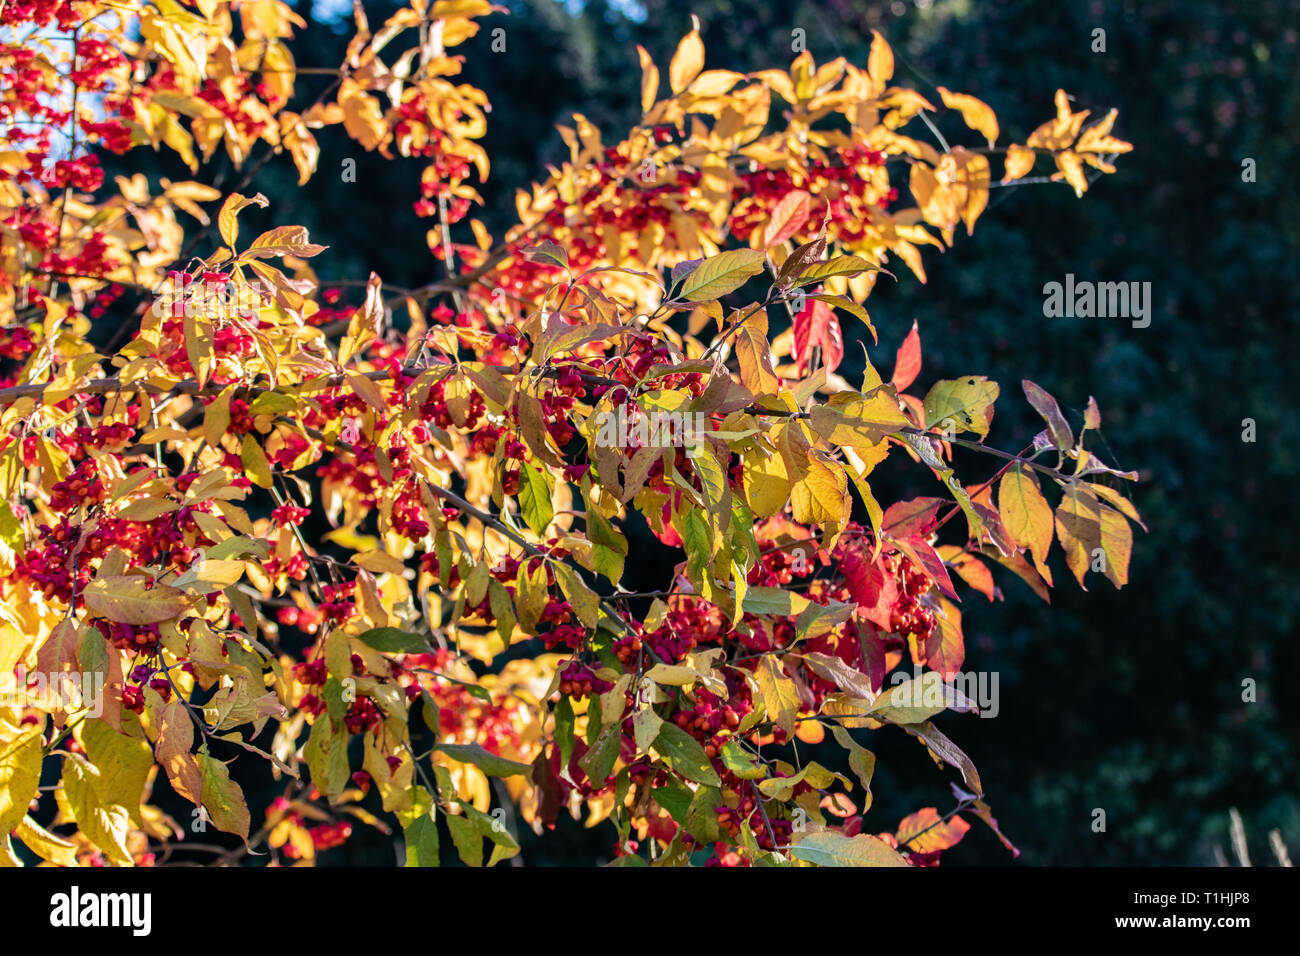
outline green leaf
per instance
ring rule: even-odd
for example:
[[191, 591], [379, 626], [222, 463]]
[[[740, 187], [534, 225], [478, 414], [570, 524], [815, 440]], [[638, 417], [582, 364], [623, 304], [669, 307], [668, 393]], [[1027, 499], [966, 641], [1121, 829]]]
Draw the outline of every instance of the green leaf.
[[713, 786], [721, 786], [721, 780], [709, 761], [700, 743], [675, 724], [666, 722], [661, 728], [653, 744], [654, 748], [670, 765], [675, 772], [692, 781]]
[[762, 765], [754, 754], [747, 750], [735, 739], [731, 739], [724, 744], [721, 751], [721, 757], [725, 766], [737, 776], [743, 779], [762, 780], [767, 774], [766, 768]]
[[803, 596], [794, 592], [775, 587], [755, 586], [747, 590], [742, 601], [743, 611], [757, 615], [767, 615], [790, 616], [797, 615], [806, 610], [811, 602]]
[[686, 811], [685, 818], [685, 828], [699, 843], [706, 844], [721, 839], [716, 809], [723, 805], [721, 792], [717, 788], [702, 786], [697, 790]]
[[931, 388], [924, 399], [925, 419], [928, 428], [937, 428], [949, 436], [962, 431], [970, 431], [987, 437], [993, 413], [992, 407], [999, 394], [999, 385], [983, 376], [967, 376], [960, 379], [938, 381]]
[[628, 541], [599, 510], [588, 504], [586, 515], [588, 537], [593, 545], [592, 571], [603, 575], [616, 585], [622, 579], [626, 555], [628, 551]]
[[248, 412], [253, 415], [267, 415], [284, 414], [294, 411], [297, 407], [297, 401], [291, 396], [280, 392], [268, 391], [261, 394], [249, 404]]
[[[250, 823], [250, 816], [246, 801], [241, 787], [231, 779], [227, 766], [221, 761], [208, 755], [205, 745], [198, 753], [202, 780], [202, 804], [207, 810], [214, 825], [222, 831], [237, 834], [247, 841]], [[344, 769], [346, 772], [346, 754], [344, 754]]]
[[458, 761], [475, 765], [488, 776], [503, 777], [515, 775], [528, 776], [531, 772], [531, 766], [493, 754], [478, 744], [456, 744], [440, 743], [434, 748]]
[[716, 540], [709, 527], [707, 520], [698, 508], [692, 508], [684, 512], [679, 512], [673, 516], [679, 520], [673, 524], [683, 540], [683, 547], [687, 556], [687, 577], [696, 582], [701, 578], [713, 555], [713, 545]]
[[841, 833], [829, 830], [807, 834], [788, 851], [793, 858], [823, 866], [852, 867], [909, 866], [905, 858], [879, 838], [864, 834], [848, 837]]
[[556, 579], [580, 622], [589, 628], [595, 628], [599, 619], [599, 598], [582, 580], [578, 573], [566, 564], [556, 561], [552, 566]]
[[417, 653], [426, 651], [430, 648], [424, 637], [414, 633], [391, 627], [369, 629], [355, 637], [364, 644], [382, 653]]
[[0, 509], [0, 541], [14, 551], [22, 551], [25, 543], [25, 535], [21, 523], [7, 502]]
[[951, 685], [945, 683], [939, 673], [929, 670], [919, 678], [910, 678], [889, 689], [884, 688], [869, 710], [870, 714], [897, 724], [918, 724], [947, 709], [952, 709], [961, 712], [971, 712], [977, 706]]
[[574, 748], [575, 738], [575, 717], [570, 699], [564, 695], [555, 707], [555, 740], [560, 749], [561, 761], [561, 768], [567, 767]]
[[857, 605], [838, 602], [832, 600], [826, 605], [811, 603], [796, 618], [796, 642], [814, 638], [829, 632], [849, 619]]
[[489, 867], [502, 859], [516, 855], [519, 851], [518, 845], [506, 828], [491, 817], [463, 801], [458, 801], [463, 814], [446, 814], [445, 818], [462, 861], [473, 868], [483, 866], [482, 839], [486, 837], [494, 844], [494, 850], [488, 862]]
[[483, 866], [483, 857], [482, 836], [474, 822], [466, 816], [448, 813], [445, 819], [460, 858], [467, 866], [477, 868]]
[[264, 559], [268, 556], [268, 547], [264, 542], [241, 535], [234, 535], [206, 550], [205, 558], [211, 560], [223, 560], [237, 558], [253, 557]]
[[831, 729], [836, 740], [849, 754], [849, 767], [859, 779], [864, 791], [864, 796], [861, 812], [866, 813], [870, 808], [873, 801], [871, 786], [875, 764], [875, 755], [857, 743], [846, 728], [836, 725]]
[[878, 264], [857, 255], [848, 255], [812, 263], [800, 273], [794, 283], [798, 286], [816, 283], [835, 276], [855, 276], [866, 271], [879, 269]]
[[750, 278], [762, 272], [766, 257], [765, 250], [739, 249], [724, 252], [704, 260], [685, 279], [681, 292], [682, 297], [688, 301], [700, 301], [716, 299], [737, 289]]
[[618, 755], [622, 737], [621, 723], [614, 723], [602, 728], [594, 743], [579, 761], [579, 765], [587, 775], [589, 781], [598, 788], [602, 786], [610, 775]]
[[[340, 795], [347, 784], [350, 774], [347, 752], [347, 732], [336, 733], [331, 719], [325, 715], [317, 718], [313, 724], [308, 740], [303, 749], [303, 756], [307, 761], [312, 783], [332, 802]], [[205, 776], [204, 790], [206, 795], [207, 785]]]
[[775, 776], [767, 779], [758, 784], [759, 791], [766, 796], [782, 802], [788, 802], [792, 797], [795, 786], [805, 781], [816, 790], [825, 790], [837, 779], [848, 789], [850, 782], [841, 775], [833, 772], [815, 762], [810, 762], [793, 775], [781, 777]]
[[515, 610], [510, 594], [500, 582], [494, 579], [489, 582], [489, 605], [496, 620], [496, 630], [503, 643], [509, 646], [516, 623]]
[[424, 787], [418, 786], [412, 788], [412, 801], [410, 809], [397, 811], [396, 815], [403, 830], [405, 841], [405, 865], [409, 867], [435, 867], [439, 865], [439, 839], [432, 797]]
[[523, 255], [531, 261], [554, 265], [567, 269], [569, 265], [567, 253], [565, 249], [550, 239], [542, 239], [540, 242], [523, 250]]
[[522, 516], [530, 529], [539, 536], [543, 535], [554, 515], [551, 500], [551, 491], [545, 472], [534, 465], [525, 463], [520, 469], [520, 483], [517, 495]]
[[665, 786], [656, 787], [651, 790], [651, 798], [668, 812], [671, 818], [680, 825], [686, 826], [687, 812], [693, 801], [694, 793], [671, 777]]
[[519, 846], [503, 822], [479, 810], [463, 801], [459, 801], [462, 808], [481, 836], [486, 838], [495, 846], [487, 865], [491, 867], [501, 860], [518, 854]]
[[617, 857], [603, 866], [609, 867], [626, 868], [637, 868], [649, 866], [645, 859], [635, 854], [625, 854]]

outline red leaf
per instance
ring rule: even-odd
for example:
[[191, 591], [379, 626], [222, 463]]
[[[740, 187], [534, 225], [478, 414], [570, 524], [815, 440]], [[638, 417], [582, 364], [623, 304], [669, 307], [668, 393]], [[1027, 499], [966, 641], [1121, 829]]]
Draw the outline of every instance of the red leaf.
[[772, 215], [763, 231], [763, 248], [767, 249], [784, 242], [805, 226], [808, 221], [808, 210], [812, 197], [800, 188], [786, 194], [772, 211]]
[[880, 565], [880, 555], [873, 561], [868, 559], [865, 547], [857, 543], [847, 549], [841, 562], [849, 594], [858, 605], [861, 616], [884, 630], [889, 631], [890, 612], [898, 596], [895, 578]]
[[873, 692], [879, 693], [882, 688], [884, 679], [888, 670], [885, 647], [879, 631], [873, 627], [853, 622], [864, 659], [864, 669]]
[[921, 347], [919, 333], [915, 319], [912, 328], [897, 352], [895, 369], [892, 381], [897, 390], [901, 392], [913, 383], [921, 369]]
[[822, 301], [810, 298], [802, 311], [794, 316], [794, 352], [800, 376], [809, 365], [812, 351], [816, 347], [821, 346], [821, 362], [828, 374], [834, 371], [844, 356], [844, 347], [841, 328], [833, 310]]
[[[663, 544], [671, 548], [682, 548], [683, 542], [677, 531], [671, 524], [672, 504], [671, 500], [664, 503], [662, 511], [662, 519], [663, 531], [658, 531], [651, 524], [651, 531]], [[680, 491], [676, 500], [680, 501]]]
[[941, 675], [945, 681], [950, 681], [960, 669], [965, 657], [964, 637], [961, 626], [961, 615], [955, 606], [945, 603], [942, 609], [943, 613], [938, 616], [937, 625], [926, 641], [923, 650], [926, 665]]
[[895, 538], [926, 537], [937, 522], [937, 512], [945, 503], [944, 499], [933, 497], [918, 497], [908, 501], [898, 502], [890, 506], [884, 513], [882, 520], [882, 529]]
[[898, 547], [925, 571], [944, 595], [955, 601], [960, 601], [943, 560], [935, 549], [922, 538], [916, 536], [897, 540]]

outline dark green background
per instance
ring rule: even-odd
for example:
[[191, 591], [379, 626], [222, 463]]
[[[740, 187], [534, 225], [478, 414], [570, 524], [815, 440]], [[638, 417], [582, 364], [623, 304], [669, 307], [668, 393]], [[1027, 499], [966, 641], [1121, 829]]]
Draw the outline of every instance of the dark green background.
[[[566, 154], [554, 125], [581, 111], [615, 140], [638, 115], [638, 42], [665, 68], [692, 10], [700, 16], [709, 67], [744, 71], [789, 64], [794, 27], [819, 62], [841, 55], [862, 66], [875, 27], [896, 49], [896, 78], [936, 101], [935, 84], [977, 95], [997, 111], [1004, 141], [1020, 141], [1053, 113], [1052, 94], [1062, 86], [1095, 115], [1119, 107], [1115, 134], [1136, 146], [1080, 200], [1060, 183], [998, 190], [973, 235], [942, 256], [928, 249], [926, 287], [895, 263], [899, 283], [883, 282], [868, 303], [882, 343], [870, 356], [884, 372], [914, 317], [919, 323], [926, 361], [919, 388], [938, 378], [975, 372], [1003, 383], [991, 442], [1014, 451], [1041, 427], [1021, 397], [1018, 380], [1030, 377], [1059, 398], [1076, 428], [1089, 395], [1097, 396], [1111, 462], [1142, 473], [1132, 495], [1151, 531], [1137, 538], [1129, 586], [1120, 593], [1098, 577], [1083, 594], [1060, 562], [1051, 608], [1007, 574], [1004, 604], [966, 597], [967, 669], [999, 672], [1000, 714], [990, 721], [951, 715], [940, 724], [974, 759], [1003, 828], [1023, 851], [1019, 864], [1209, 864], [1216, 844], [1227, 850], [1228, 807], [1241, 809], [1255, 863], [1273, 863], [1265, 834], [1275, 827], [1300, 854], [1295, 629], [1296, 317], [1298, 58], [1300, 3], [1282, 0], [1126, 2], [899, 2], [649, 2], [639, 7], [528, 0], [484, 21], [482, 33], [454, 51], [466, 55], [464, 78], [490, 95], [485, 221], [497, 232], [513, 221], [513, 193]], [[419, 163], [368, 156], [335, 130], [324, 130], [319, 174], [300, 191], [287, 157], [264, 168], [255, 184], [273, 200], [265, 221], [302, 223], [332, 249], [313, 263], [323, 275], [364, 278], [372, 268], [398, 286], [433, 281], [439, 274], [410, 205], [418, 190]], [[868, 743], [880, 758], [867, 830], [887, 830], [920, 805], [950, 806], [945, 778], [911, 737], [882, 730]], [[1145, 330], [1120, 319], [1044, 319], [1042, 286], [1068, 273], [1085, 280], [1151, 282], [1154, 317]], [[608, 856], [613, 830], [562, 823], [556, 833], [524, 844], [527, 864], [581, 863]], [[298, 8], [314, 23], [292, 45], [300, 66], [338, 64], [347, 35], [307, 6]], [[1010, 855], [978, 824], [943, 865], [1006, 864]], [[324, 863], [390, 862], [393, 850], [361, 827], [349, 847], [325, 854]], [[936, 493], [927, 476], [898, 467], [898, 484], [882, 475], [880, 489], [900, 495]], [[958, 458], [959, 474], [969, 482], [991, 475], [991, 460]], [[662, 586], [668, 568], [644, 561], [645, 585]], [[343, 183], [337, 171], [348, 156], [358, 160], [357, 183]], [[505, 28], [507, 51], [491, 53], [491, 30]], [[1258, 682], [1257, 703], [1241, 702], [1244, 678]], [[241, 174], [220, 166], [218, 184], [233, 189]], [[1256, 443], [1240, 440], [1246, 417], [1257, 421]], [[1257, 182], [1242, 182], [1244, 158], [1257, 162]], [[1106, 833], [1091, 830], [1094, 807], [1107, 813]], [[946, 122], [941, 129], [972, 144], [976, 136]], [[1105, 29], [1106, 53], [1091, 52], [1096, 28]], [[373, 25], [391, 8], [367, 2]]]

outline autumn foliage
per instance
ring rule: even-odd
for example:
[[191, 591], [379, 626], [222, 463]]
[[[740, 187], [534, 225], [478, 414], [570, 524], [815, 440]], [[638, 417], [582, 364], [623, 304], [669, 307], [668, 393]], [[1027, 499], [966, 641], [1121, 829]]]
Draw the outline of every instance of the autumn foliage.
[[[480, 0], [418, 0], [375, 29], [357, 6], [355, 38], [324, 95], [304, 102], [285, 39], [304, 24], [281, 0], [0, 1], [0, 238], [0, 486], [0, 681], [0, 861], [19, 862], [14, 840], [51, 864], [146, 864], [181, 850], [200, 824], [241, 837], [212, 862], [264, 859], [305, 865], [365, 827], [402, 831], [408, 865], [436, 865], [441, 835], [471, 865], [514, 856], [522, 826], [543, 834], [561, 813], [607, 829], [619, 863], [931, 865], [979, 818], [1000, 834], [975, 767], [932, 718], [974, 706], [951, 682], [965, 664], [959, 591], [995, 599], [994, 573], [1011, 572], [1047, 599], [1053, 548], [1081, 586], [1092, 572], [1124, 585], [1136, 512], [1088, 441], [1101, 419], [1094, 401], [1077, 436], [1051, 396], [1027, 380], [1022, 393], [1046, 424], [1013, 455], [987, 446], [1000, 386], [980, 373], [910, 391], [922, 368], [921, 330], [880, 329], [897, 354], [892, 371], [876, 371], [861, 344], [878, 336], [865, 305], [877, 281], [925, 281], [924, 248], [946, 249], [979, 221], [993, 185], [1049, 173], [1081, 194], [1129, 146], [1057, 91], [1054, 115], [1022, 143], [1004, 143], [993, 110], [971, 95], [893, 86], [893, 53], [878, 35], [865, 65], [798, 56], [787, 70], [708, 71], [698, 31], [685, 36], [664, 73], [640, 50], [642, 121], [613, 141], [580, 115], [563, 132], [569, 159], [517, 195], [518, 224], [497, 240], [472, 216], [490, 160], [480, 145], [489, 104], [456, 76], [490, 5]], [[312, 270], [322, 244], [359, 241], [346, 230], [310, 238], [301, 226], [242, 230], [265, 163], [293, 163], [300, 182], [327, 174], [314, 131], [339, 124], [360, 149], [424, 168], [412, 212], [427, 220], [431, 283], [411, 290]], [[872, 734], [905, 732], [960, 776], [954, 809], [920, 808], [900, 822], [871, 817]], [[171, 149], [194, 171], [194, 182], [103, 177], [100, 154]], [[622, 588], [631, 537], [652, 534], [677, 553], [653, 594]], [[883, 503], [871, 491], [874, 470], [907, 469], [934, 494]], [[283, 795], [254, 815], [244, 795], [250, 767], [273, 776]], [[246, 175], [232, 193], [205, 184], [206, 167], [221, 150]], [[794, 741], [837, 744], [849, 774], [801, 758]], [[959, 113], [973, 145], [948, 145], [924, 117]]]

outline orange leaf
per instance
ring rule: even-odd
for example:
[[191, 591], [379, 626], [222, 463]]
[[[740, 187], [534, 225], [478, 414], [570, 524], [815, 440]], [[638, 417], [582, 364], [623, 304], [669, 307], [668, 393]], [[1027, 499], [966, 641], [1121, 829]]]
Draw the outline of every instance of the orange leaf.
[[944, 823], [936, 808], [922, 809], [906, 817], [900, 822], [896, 837], [899, 847], [917, 853], [931, 853], [948, 849], [957, 844], [971, 827], [961, 816], [955, 816]]

